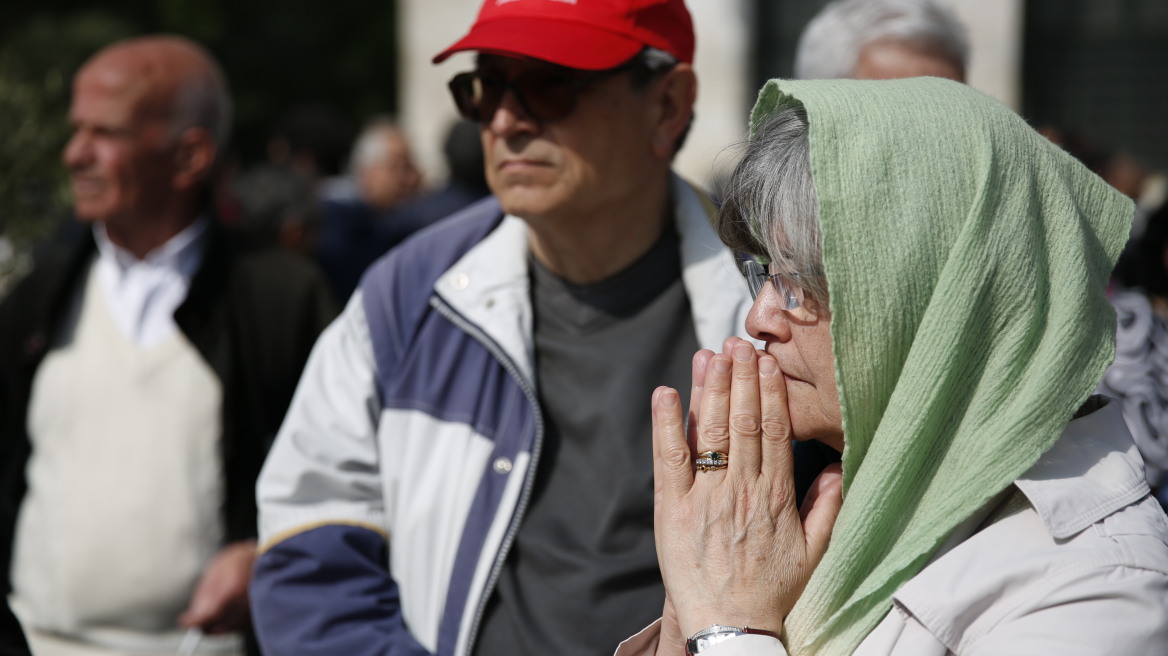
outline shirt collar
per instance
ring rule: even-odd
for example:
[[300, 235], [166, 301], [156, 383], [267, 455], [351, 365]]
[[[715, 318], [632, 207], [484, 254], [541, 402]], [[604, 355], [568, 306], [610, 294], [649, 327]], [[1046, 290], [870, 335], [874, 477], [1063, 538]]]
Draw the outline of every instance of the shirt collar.
[[1116, 511], [1139, 500], [1150, 493], [1144, 475], [1143, 461], [1125, 424], [1118, 403], [1109, 398], [1104, 407], [1069, 423], [1058, 441], [1034, 466], [1015, 482], [1033, 506], [1052, 536], [1058, 539], [1068, 538]]
[[192, 223], [161, 245], [147, 253], [145, 257], [140, 259], [127, 250], [115, 244], [109, 238], [104, 224], [96, 224], [93, 229], [94, 236], [101, 258], [116, 265], [116, 272], [125, 273], [130, 267], [141, 264], [151, 268], [175, 270], [185, 278], [190, 278], [198, 267], [206, 244], [206, 235], [210, 220], [203, 214]]

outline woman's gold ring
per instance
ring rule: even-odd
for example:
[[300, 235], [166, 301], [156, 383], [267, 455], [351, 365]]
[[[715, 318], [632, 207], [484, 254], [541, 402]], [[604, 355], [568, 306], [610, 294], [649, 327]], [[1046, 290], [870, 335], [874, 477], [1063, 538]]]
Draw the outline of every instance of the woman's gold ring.
[[707, 451], [698, 454], [694, 461], [697, 471], [706, 471], [723, 469], [728, 466], [728, 454], [720, 451]]

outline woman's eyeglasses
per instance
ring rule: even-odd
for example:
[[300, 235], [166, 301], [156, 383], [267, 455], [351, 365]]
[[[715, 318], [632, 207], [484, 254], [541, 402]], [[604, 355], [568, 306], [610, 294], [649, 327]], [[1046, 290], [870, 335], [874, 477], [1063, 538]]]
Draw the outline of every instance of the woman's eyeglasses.
[[636, 64], [635, 60], [615, 68], [592, 73], [584, 73], [567, 69], [529, 70], [508, 81], [483, 71], [464, 72], [453, 77], [448, 84], [459, 113], [468, 120], [480, 123], [490, 123], [507, 91], [511, 91], [522, 109], [529, 117], [539, 122], [555, 121], [565, 118], [575, 109], [580, 91], [589, 85], [632, 68]]
[[802, 306], [804, 302], [804, 289], [793, 280], [797, 278], [799, 274], [769, 273], [767, 267], [752, 259], [744, 259], [739, 261], [741, 274], [745, 277], [753, 299], [757, 298], [768, 280], [772, 283], [782, 302], [782, 309], [787, 310], [794, 310]]

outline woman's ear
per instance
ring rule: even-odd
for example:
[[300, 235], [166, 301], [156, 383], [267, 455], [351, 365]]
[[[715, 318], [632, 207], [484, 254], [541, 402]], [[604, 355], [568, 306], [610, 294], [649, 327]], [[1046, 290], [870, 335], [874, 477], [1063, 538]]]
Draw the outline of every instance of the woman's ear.
[[652, 90], [657, 110], [653, 127], [652, 151], [655, 156], [670, 159], [675, 153], [677, 140], [688, 128], [693, 116], [693, 108], [697, 92], [697, 80], [691, 65], [681, 62], [653, 83]]
[[214, 165], [217, 153], [217, 148], [209, 132], [202, 127], [194, 127], [184, 130], [177, 140], [175, 151], [175, 171], [173, 181], [176, 189], [184, 190], [199, 186], [207, 179]]

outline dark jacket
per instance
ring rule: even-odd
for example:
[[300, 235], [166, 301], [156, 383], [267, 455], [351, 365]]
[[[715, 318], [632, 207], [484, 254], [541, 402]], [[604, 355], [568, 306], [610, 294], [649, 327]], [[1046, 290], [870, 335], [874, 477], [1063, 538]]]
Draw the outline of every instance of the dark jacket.
[[24, 637], [22, 629], [18, 621], [7, 604], [7, 600], [4, 600], [4, 605], [0, 607], [0, 656], [30, 656], [31, 652]]
[[[255, 538], [257, 533], [254, 485], [266, 453], [282, 420], [306, 360], [318, 334], [337, 313], [327, 283], [310, 263], [281, 250], [249, 247], [221, 227], [212, 224], [202, 264], [192, 280], [187, 297], [175, 313], [175, 322], [217, 375], [223, 389], [221, 451], [224, 463], [226, 500], [222, 510], [227, 541]], [[91, 231], [85, 229], [66, 253], [48, 257], [0, 303], [0, 569], [0, 592], [7, 594], [17, 513], [26, 491], [25, 472], [31, 449], [26, 425], [33, 377], [52, 343], [73, 294], [82, 280], [97, 249]], [[0, 635], [0, 645], [8, 644], [12, 636]]]

